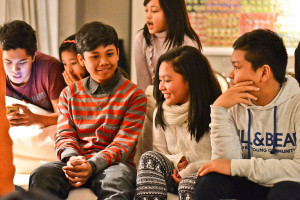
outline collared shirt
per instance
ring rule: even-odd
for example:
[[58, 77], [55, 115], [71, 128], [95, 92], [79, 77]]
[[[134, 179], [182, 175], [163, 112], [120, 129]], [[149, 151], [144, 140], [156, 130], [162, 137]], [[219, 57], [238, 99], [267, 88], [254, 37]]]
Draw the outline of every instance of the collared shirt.
[[133, 160], [135, 152], [135, 147], [137, 140], [142, 128], [146, 110], [146, 97], [142, 90], [133, 83], [122, 76], [118, 70], [115, 75], [111, 80], [103, 84], [98, 83], [90, 77], [81, 80], [65, 88], [62, 92], [59, 101], [58, 109], [60, 114], [58, 121], [58, 131], [56, 135], [56, 149], [58, 157], [62, 160], [67, 157], [74, 155], [83, 155], [90, 161], [95, 163], [96, 167], [96, 173], [98, 173], [112, 164], [118, 162], [128, 163], [134, 165]]
[[84, 82], [83, 85], [86, 85], [86, 89], [91, 93], [89, 94], [104, 94], [108, 95], [113, 91], [116, 86], [118, 82], [122, 77], [122, 76], [119, 70], [117, 69], [114, 76], [113, 75], [112, 79], [107, 82], [103, 84], [100, 84], [91, 77], [88, 80], [87, 78], [87, 82]]

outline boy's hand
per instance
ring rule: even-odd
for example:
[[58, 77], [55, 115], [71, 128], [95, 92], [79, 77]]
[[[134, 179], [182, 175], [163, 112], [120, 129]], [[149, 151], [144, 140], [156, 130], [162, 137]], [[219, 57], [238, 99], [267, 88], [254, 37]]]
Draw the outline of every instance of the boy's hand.
[[214, 102], [213, 106], [220, 106], [228, 109], [235, 105], [235, 104], [242, 103], [249, 105], [251, 105], [250, 101], [247, 99], [256, 100], [258, 99], [253, 95], [248, 92], [260, 91], [259, 90], [259, 88], [254, 86], [250, 86], [253, 84], [253, 81], [245, 81], [237, 84], [228, 89], [228, 90], [218, 97], [216, 101]]
[[73, 187], [77, 188], [85, 184], [91, 176], [92, 174], [92, 168], [89, 162], [88, 163], [84, 156], [72, 156], [67, 163], [67, 166], [65, 166], [62, 168], [65, 173], [66, 177], [69, 179], [69, 182]]
[[188, 162], [185, 157], [186, 156], [183, 156], [177, 166], [178, 170], [180, 171], [186, 168], [189, 163]]
[[173, 174], [171, 175], [172, 177], [175, 181], [175, 182], [179, 184], [180, 183], [182, 179], [180, 175], [179, 175], [175, 169], [173, 170]]
[[216, 172], [220, 174], [229, 175], [230, 177], [231, 173], [231, 160], [220, 159], [216, 159], [206, 163], [201, 166], [197, 173], [197, 176], [203, 176], [207, 174], [212, 172]]
[[22, 114], [18, 111], [16, 111], [7, 115], [7, 117], [9, 121], [11, 127], [18, 126], [29, 126], [34, 124], [38, 124], [38, 119], [37, 119], [35, 114], [31, 112], [27, 106], [20, 104], [13, 104], [13, 106], [15, 106], [19, 108], [20, 110], [21, 108], [23, 112]]
[[65, 70], [62, 74], [65, 81], [68, 86], [81, 79], [79, 78], [81, 77], [78, 78], [74, 76], [69, 72]]

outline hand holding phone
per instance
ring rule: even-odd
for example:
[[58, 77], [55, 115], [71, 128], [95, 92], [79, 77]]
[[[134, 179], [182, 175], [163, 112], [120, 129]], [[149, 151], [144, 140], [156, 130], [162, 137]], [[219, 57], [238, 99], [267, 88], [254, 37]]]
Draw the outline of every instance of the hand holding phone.
[[16, 106], [7, 106], [6, 109], [6, 113], [7, 115], [14, 112], [19, 111], [19, 108]]

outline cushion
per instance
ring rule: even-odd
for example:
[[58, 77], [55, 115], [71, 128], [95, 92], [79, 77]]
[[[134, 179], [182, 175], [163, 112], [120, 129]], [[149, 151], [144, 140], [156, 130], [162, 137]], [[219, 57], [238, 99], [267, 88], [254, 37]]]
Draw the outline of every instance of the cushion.
[[[13, 145], [14, 163], [16, 167], [16, 173], [28, 174], [33, 170], [38, 167], [42, 164], [46, 162], [58, 160], [55, 153], [54, 146], [54, 140], [57, 129], [56, 125], [49, 126], [44, 128], [40, 128], [39, 126], [35, 125], [25, 126], [12, 127], [9, 129], [9, 133], [13, 141]], [[46, 115], [52, 113], [32, 104], [26, 103], [17, 99], [10, 97], [6, 96], [6, 105], [11, 105], [15, 103], [26, 105], [33, 113]]]

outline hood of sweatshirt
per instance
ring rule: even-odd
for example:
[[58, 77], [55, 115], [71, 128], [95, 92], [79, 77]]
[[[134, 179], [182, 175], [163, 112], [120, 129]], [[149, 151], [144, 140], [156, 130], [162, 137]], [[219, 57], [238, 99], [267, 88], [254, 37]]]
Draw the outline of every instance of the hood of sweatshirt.
[[[274, 155], [278, 152], [291, 151], [293, 147], [291, 145], [295, 147], [296, 138], [295, 127], [292, 126], [291, 120], [294, 120], [295, 116], [295, 112], [293, 110], [298, 106], [300, 98], [300, 88], [297, 80], [290, 76], [287, 76], [286, 80], [283, 84], [277, 96], [267, 105], [263, 106], [240, 104], [234, 109], [238, 109], [237, 113], [244, 113], [240, 116], [236, 115], [237, 121], [237, 126], [241, 139], [243, 151], [243, 158], [251, 158], [253, 153], [258, 154], [262, 152], [269, 152], [269, 154]], [[245, 123], [247, 120], [247, 127]]]
[[292, 98], [293, 96], [298, 95], [299, 95], [300, 91], [299, 83], [298, 83], [296, 79], [295, 79], [289, 75], [286, 77], [286, 81], [283, 83], [281, 88], [279, 92], [275, 98], [268, 104], [264, 106], [259, 106], [252, 104], [253, 105], [240, 104], [243, 106], [248, 109], [257, 110], [265, 110], [272, 109], [276, 106], [278, 106], [283, 103], [284, 103]]

